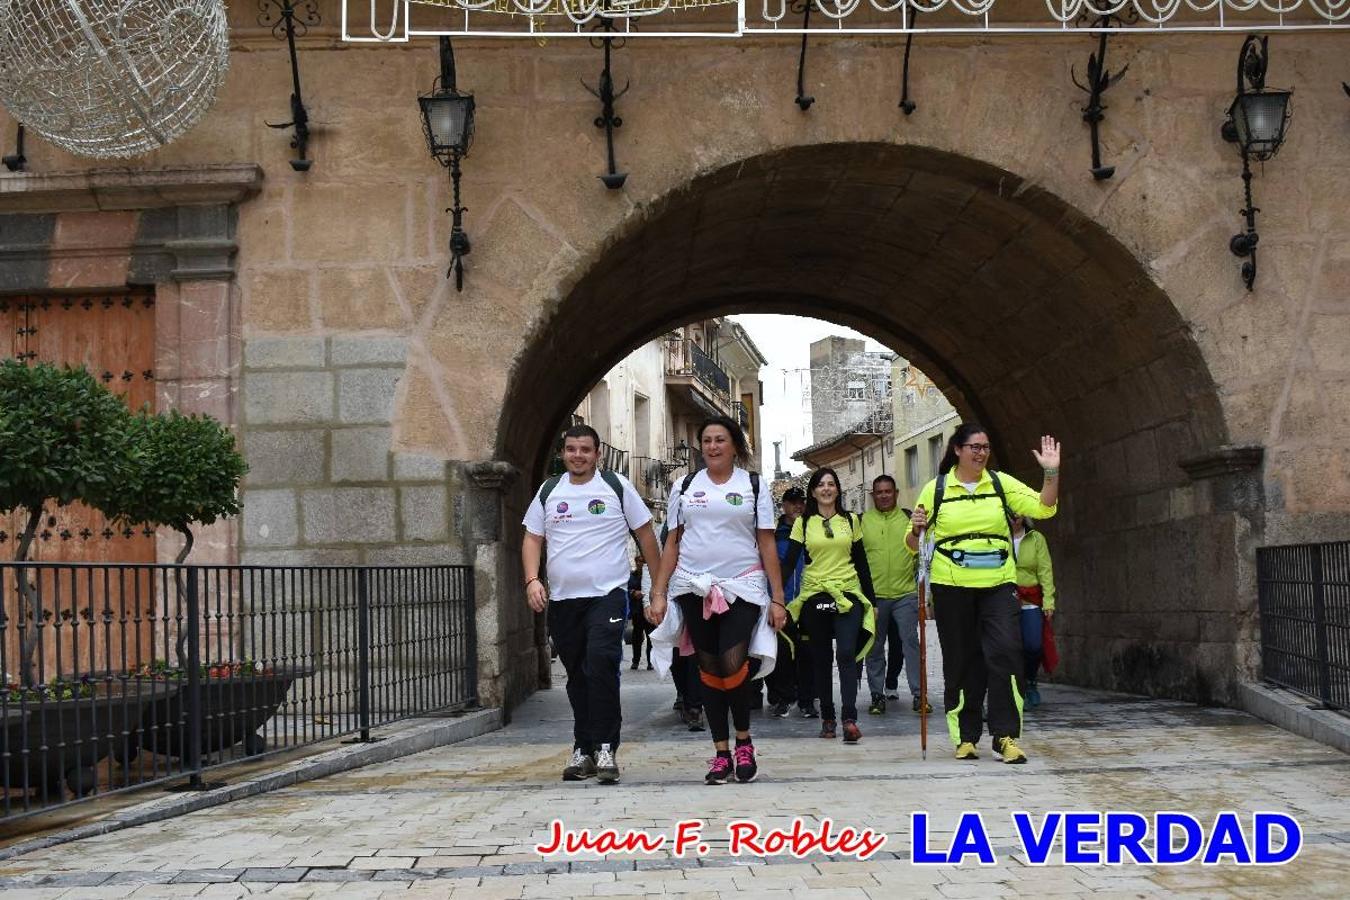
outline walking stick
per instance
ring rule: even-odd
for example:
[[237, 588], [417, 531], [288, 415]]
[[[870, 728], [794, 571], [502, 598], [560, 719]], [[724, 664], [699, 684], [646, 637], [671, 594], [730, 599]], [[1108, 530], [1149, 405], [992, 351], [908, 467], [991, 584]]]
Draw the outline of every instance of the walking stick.
[[920, 663], [920, 694], [919, 698], [921, 729], [921, 749], [922, 759], [926, 762], [928, 733], [927, 722], [929, 705], [928, 697], [926, 639], [927, 582], [931, 560], [931, 550], [926, 543], [926, 528], [921, 530], [918, 539], [919, 545], [918, 598], [919, 649]]

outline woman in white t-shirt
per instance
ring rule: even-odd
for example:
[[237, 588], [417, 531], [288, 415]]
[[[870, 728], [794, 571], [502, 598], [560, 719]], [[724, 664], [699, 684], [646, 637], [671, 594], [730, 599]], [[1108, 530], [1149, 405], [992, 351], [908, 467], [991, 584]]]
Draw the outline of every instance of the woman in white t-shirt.
[[[666, 517], [670, 529], [653, 587], [649, 618], [656, 624], [666, 623], [652, 635], [658, 669], [664, 669], [672, 643], [678, 652], [696, 654], [703, 688], [703, 703], [716, 752], [704, 781], [723, 785], [734, 775], [739, 782], [752, 782], [758, 773], [749, 728], [751, 689], [747, 667], [752, 654], [762, 659], [762, 676], [772, 671], [777, 644], [774, 633], [787, 618], [774, 533], [776, 522], [769, 485], [735, 464], [750, 457], [741, 425], [724, 415], [705, 420], [698, 435], [705, 468], [674, 485]], [[734, 756], [729, 742], [728, 713], [736, 734]], [[667, 606], [667, 590], [674, 595], [675, 604]]]

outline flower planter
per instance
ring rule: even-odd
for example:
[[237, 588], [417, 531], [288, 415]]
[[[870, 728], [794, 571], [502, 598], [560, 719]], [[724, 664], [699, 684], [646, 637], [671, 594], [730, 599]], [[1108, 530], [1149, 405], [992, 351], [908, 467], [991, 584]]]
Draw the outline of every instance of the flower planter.
[[109, 756], [123, 756], [127, 745], [135, 745], [144, 712], [151, 705], [168, 701], [179, 689], [171, 683], [96, 684], [93, 696], [60, 700], [10, 702], [5, 710], [3, 752], [8, 758], [6, 769], [9, 790], [40, 792], [43, 788], [60, 797], [62, 783], [78, 797], [93, 792], [97, 783], [96, 765]]
[[[200, 749], [203, 756], [224, 751], [242, 743], [245, 754], [252, 756], [266, 752], [266, 740], [258, 731], [275, 715], [295, 681], [313, 674], [313, 668], [290, 667], [256, 674], [233, 674], [227, 677], [203, 677], [200, 683], [203, 712]], [[146, 706], [140, 720], [140, 748], [178, 758], [184, 757], [189, 731], [186, 708], [187, 686], [185, 679], [174, 683], [181, 689]]]

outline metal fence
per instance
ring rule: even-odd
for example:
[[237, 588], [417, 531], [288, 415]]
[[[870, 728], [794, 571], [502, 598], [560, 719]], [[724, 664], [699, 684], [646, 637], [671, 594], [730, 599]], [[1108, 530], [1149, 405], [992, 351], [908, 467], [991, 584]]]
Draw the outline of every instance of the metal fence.
[[1257, 551], [1261, 640], [1264, 677], [1270, 681], [1321, 701], [1329, 709], [1350, 710], [1350, 541], [1261, 548]]
[[353, 734], [368, 741], [371, 729], [424, 713], [474, 705], [477, 695], [473, 573], [470, 567], [279, 567], [4, 563], [0, 565], [0, 670], [6, 675], [0, 703], [4, 729], [0, 752], [0, 818], [19, 816], [94, 796], [176, 779], [200, 788], [203, 774], [216, 766]]

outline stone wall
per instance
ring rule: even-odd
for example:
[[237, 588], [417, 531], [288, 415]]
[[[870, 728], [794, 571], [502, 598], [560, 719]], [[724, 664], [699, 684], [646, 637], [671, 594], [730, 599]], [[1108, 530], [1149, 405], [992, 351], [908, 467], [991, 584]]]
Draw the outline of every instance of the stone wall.
[[[818, 100], [806, 115], [794, 106], [796, 50], [791, 41], [633, 41], [615, 56], [616, 77], [633, 87], [619, 102], [618, 163], [631, 174], [623, 191], [606, 191], [598, 104], [577, 82], [600, 71], [600, 54], [581, 41], [457, 42], [460, 84], [478, 97], [478, 132], [463, 178], [471, 252], [462, 295], [446, 282], [449, 190], [445, 172], [426, 155], [414, 99], [436, 76], [435, 45], [343, 46], [328, 26], [300, 41], [315, 165], [304, 175], [290, 170], [288, 136], [265, 125], [286, 118], [289, 75], [285, 47], [238, 7], [230, 77], [211, 115], [182, 141], [130, 164], [133, 172], [247, 162], [267, 172], [256, 197], [237, 200], [237, 273], [221, 295], [238, 306], [242, 352], [239, 419], [252, 464], [238, 551], [248, 560], [473, 561], [479, 568], [480, 667], [488, 700], [515, 700], [538, 682], [540, 629], [519, 598], [515, 529], [549, 433], [588, 385], [628, 350], [679, 321], [740, 310], [791, 312], [828, 317], [879, 338], [934, 377], [961, 412], [995, 427], [1012, 472], [1024, 475], [1027, 440], [1044, 428], [1066, 439], [1066, 506], [1051, 538], [1066, 549], [1063, 629], [1073, 677], [1087, 682], [1221, 700], [1254, 668], [1253, 549], [1260, 544], [1350, 536], [1350, 369], [1350, 176], [1345, 171], [1345, 98], [1333, 76], [1345, 61], [1338, 36], [1280, 34], [1273, 38], [1270, 83], [1297, 87], [1289, 145], [1256, 174], [1261, 269], [1254, 292], [1244, 291], [1227, 240], [1239, 227], [1240, 161], [1217, 131], [1232, 94], [1237, 36], [1132, 36], [1112, 41], [1113, 58], [1131, 70], [1112, 91], [1102, 137], [1113, 180], [1091, 180], [1081, 96], [1068, 79], [1094, 45], [1088, 37], [923, 37], [910, 88], [920, 108], [907, 118], [895, 109], [902, 39], [822, 40], [813, 46], [806, 89]], [[0, 213], [15, 212], [16, 182], [58, 171], [126, 172], [123, 161], [89, 164], [30, 139], [30, 176], [0, 174]], [[1258, 467], [1223, 464], [1226, 445], [1264, 448]], [[470, 464], [494, 457], [518, 477], [471, 478]], [[338, 4], [322, 2], [325, 23], [338, 21]], [[118, 208], [106, 194], [90, 210]]]

